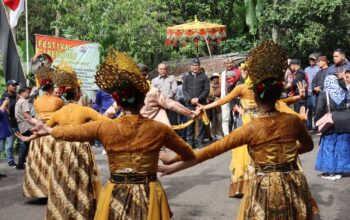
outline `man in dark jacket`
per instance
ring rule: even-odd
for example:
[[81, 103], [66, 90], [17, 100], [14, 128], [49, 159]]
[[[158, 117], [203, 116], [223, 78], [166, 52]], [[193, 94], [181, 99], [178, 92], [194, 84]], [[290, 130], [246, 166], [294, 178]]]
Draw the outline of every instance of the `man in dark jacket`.
[[[9, 112], [8, 117], [9, 125], [13, 132], [18, 131], [18, 127], [17, 122], [15, 116], [15, 107], [17, 99], [17, 94], [16, 92], [18, 83], [14, 80], [8, 80], [6, 84], [6, 90], [3, 95], [1, 99], [1, 102], [7, 98], [8, 98], [9, 102], [9, 109], [8, 107]], [[9, 166], [14, 167], [17, 165], [14, 161], [13, 151], [13, 147], [15, 139], [15, 137], [13, 134], [6, 138], [6, 153], [7, 161]]]
[[[183, 76], [183, 93], [186, 101], [185, 105], [189, 108], [194, 110], [197, 104], [206, 104], [207, 98], [209, 94], [210, 90], [210, 83], [209, 79], [205, 73], [205, 72], [200, 71], [200, 59], [196, 58], [192, 60], [191, 67], [191, 71]], [[197, 140], [198, 147], [202, 147], [205, 134], [205, 129], [202, 121], [199, 121], [199, 132]], [[195, 124], [193, 124], [188, 127], [187, 132], [187, 139], [188, 143], [195, 147], [194, 139], [195, 131]]]
[[[297, 85], [300, 81], [301, 82], [307, 85], [306, 74], [300, 65], [300, 61], [297, 59], [292, 59], [290, 62], [290, 70], [292, 71], [294, 79], [293, 80], [291, 84], [291, 91], [289, 95], [292, 96], [294, 96], [299, 95], [299, 91]], [[305, 99], [301, 99], [301, 100], [294, 104], [294, 109], [298, 114], [300, 111], [300, 109], [302, 106], [306, 107], [306, 101]]]
[[321, 91], [323, 91], [324, 86], [324, 82], [326, 75], [327, 77], [328, 65], [328, 60], [326, 56], [320, 56], [318, 59], [317, 63], [318, 67], [319, 65], [320, 71], [318, 71], [315, 77], [312, 82], [312, 87], [313, 91], [316, 95], [316, 105], [317, 107], [317, 103], [318, 97]]

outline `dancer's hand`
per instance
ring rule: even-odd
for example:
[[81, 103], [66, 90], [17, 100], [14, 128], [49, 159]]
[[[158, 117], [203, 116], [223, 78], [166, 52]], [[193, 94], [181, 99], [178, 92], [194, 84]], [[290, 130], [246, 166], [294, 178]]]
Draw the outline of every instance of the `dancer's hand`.
[[300, 108], [300, 112], [299, 113], [301, 116], [302, 117], [306, 120], [307, 120], [307, 116], [308, 116], [309, 109], [306, 109], [305, 106], [303, 106]]
[[31, 130], [35, 135], [40, 136], [50, 135], [52, 130], [53, 129], [49, 127], [45, 124], [39, 120], [34, 118], [30, 118], [32, 119], [28, 119], [27, 121], [34, 126]]
[[173, 163], [177, 161], [175, 161], [175, 156], [163, 151], [160, 151], [159, 156], [159, 158], [163, 163], [164, 164], [168, 165]]
[[17, 138], [24, 142], [28, 142], [32, 140], [30, 137], [31, 136], [24, 136], [18, 132], [16, 132], [14, 133]]
[[189, 161], [182, 161], [169, 165], [159, 165], [158, 168], [158, 172], [162, 173], [161, 176], [169, 175], [177, 172], [182, 170], [193, 166], [197, 164], [197, 161], [195, 160], [191, 160]]
[[297, 83], [297, 85], [299, 93], [301, 99], [305, 98], [306, 94], [306, 89], [305, 91], [306, 85], [306, 84], [300, 81]]

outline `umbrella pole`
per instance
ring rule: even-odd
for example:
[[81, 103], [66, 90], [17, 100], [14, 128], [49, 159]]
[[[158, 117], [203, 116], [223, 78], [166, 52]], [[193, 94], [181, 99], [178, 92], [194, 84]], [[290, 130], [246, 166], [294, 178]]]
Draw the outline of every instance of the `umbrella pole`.
[[214, 73], [214, 67], [212, 58], [211, 53], [211, 52], [209, 45], [208, 40], [206, 37], [205, 40], [208, 50], [211, 62], [212, 69], [212, 73]]

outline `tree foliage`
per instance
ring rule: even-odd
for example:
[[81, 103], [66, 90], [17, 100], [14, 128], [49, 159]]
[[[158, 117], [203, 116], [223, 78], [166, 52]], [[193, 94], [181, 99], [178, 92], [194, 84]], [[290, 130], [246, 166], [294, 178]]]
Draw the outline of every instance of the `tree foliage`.
[[[350, 41], [350, 1], [346, 0], [241, 0], [200, 0], [196, 1], [178, 0], [131, 0], [127, 1], [115, 0], [104, 1], [100, 0], [56, 0], [52, 1], [32, 0], [29, 6], [29, 23], [31, 40], [34, 45], [34, 33], [55, 35], [55, 28], [59, 29], [62, 37], [98, 42], [102, 45], [105, 52], [110, 45], [131, 55], [138, 61], [153, 66], [164, 60], [188, 58], [196, 56], [196, 49], [193, 42], [188, 42], [186, 46], [169, 47], [165, 45], [165, 33], [166, 27], [187, 22], [193, 21], [195, 15], [202, 21], [221, 23], [227, 26], [227, 41], [222, 43], [220, 48], [213, 43], [214, 53], [227, 53], [239, 50], [248, 50], [259, 42], [271, 38], [274, 30], [279, 37], [279, 42], [286, 50], [291, 57], [306, 58], [308, 54], [314, 51], [329, 53], [335, 48], [339, 47], [348, 48]], [[24, 20], [22, 17], [17, 32], [18, 42], [24, 39]], [[199, 47], [199, 55], [207, 55], [206, 45], [202, 42]], [[62, 15], [60, 19], [55, 18], [58, 11]]]

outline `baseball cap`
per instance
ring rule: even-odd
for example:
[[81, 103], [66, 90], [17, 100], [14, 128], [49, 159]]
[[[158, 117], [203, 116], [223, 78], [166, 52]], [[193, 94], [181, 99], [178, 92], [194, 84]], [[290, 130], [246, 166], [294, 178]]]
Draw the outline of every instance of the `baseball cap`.
[[210, 77], [210, 81], [211, 80], [215, 77], [218, 77], [219, 79], [220, 75], [219, 73], [212, 73], [214, 74]]
[[290, 65], [294, 65], [292, 64], [300, 65], [300, 60], [296, 59], [291, 59], [289, 66]]
[[194, 60], [193, 58], [191, 64], [194, 65], [200, 65], [200, 60], [198, 58], [194, 58]]
[[7, 86], [10, 85], [19, 85], [19, 83], [17, 81], [13, 80], [8, 80], [6, 84]]

